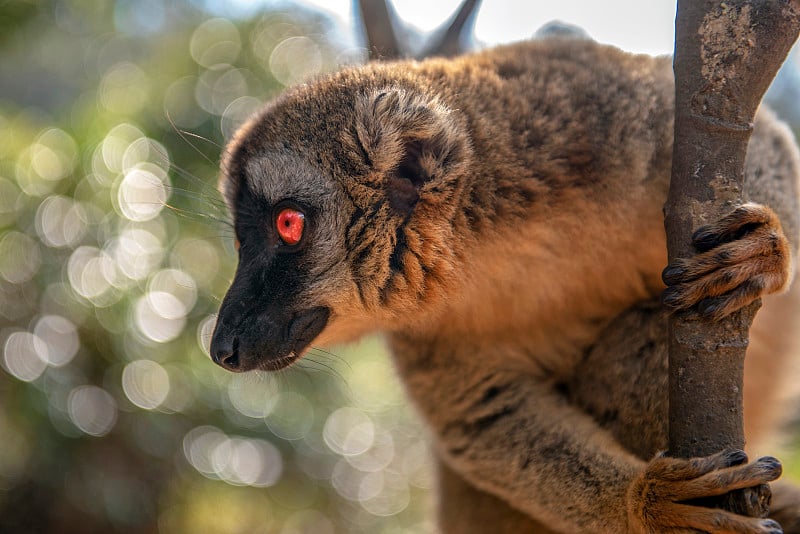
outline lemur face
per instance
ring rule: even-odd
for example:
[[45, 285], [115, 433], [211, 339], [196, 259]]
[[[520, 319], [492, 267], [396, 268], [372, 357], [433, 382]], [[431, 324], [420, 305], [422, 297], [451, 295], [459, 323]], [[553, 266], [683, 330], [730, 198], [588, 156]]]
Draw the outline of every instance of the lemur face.
[[359, 84], [323, 83], [320, 87], [295, 91], [272, 105], [242, 129], [228, 148], [220, 184], [232, 213], [239, 246], [239, 264], [231, 286], [221, 306], [211, 345], [212, 359], [229, 370], [278, 369], [291, 364], [313, 345], [350, 341], [371, 330], [395, 328], [421, 318], [421, 311], [442, 300], [442, 286], [453, 267], [451, 246], [454, 199], [460, 188], [452, 170], [461, 168], [466, 143], [458, 135], [447, 110], [435, 102], [423, 102], [408, 95], [405, 90], [360, 88]]
[[233, 282], [221, 306], [211, 346], [212, 358], [228, 370], [243, 371], [255, 368], [278, 369], [290, 364], [301, 355], [326, 327], [331, 316], [331, 305], [315, 291], [320, 273], [334, 268], [344, 258], [336, 251], [340, 228], [337, 212], [331, 209], [333, 197], [342, 202], [326, 181], [300, 159], [286, 153], [268, 152], [242, 162], [237, 167], [238, 176], [227, 178], [238, 182], [235, 197], [230, 199], [238, 245], [239, 263]]

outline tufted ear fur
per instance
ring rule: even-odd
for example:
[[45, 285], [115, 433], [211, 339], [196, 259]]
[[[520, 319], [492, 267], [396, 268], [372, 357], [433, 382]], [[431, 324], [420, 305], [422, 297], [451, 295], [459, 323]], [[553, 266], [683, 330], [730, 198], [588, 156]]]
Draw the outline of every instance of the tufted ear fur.
[[387, 198], [392, 209], [401, 214], [409, 214], [425, 191], [438, 181], [447, 180], [448, 173], [466, 157], [467, 134], [457, 115], [436, 99], [428, 96], [415, 95], [403, 89], [387, 89], [364, 95], [356, 104], [356, 134], [368, 164], [383, 177]]

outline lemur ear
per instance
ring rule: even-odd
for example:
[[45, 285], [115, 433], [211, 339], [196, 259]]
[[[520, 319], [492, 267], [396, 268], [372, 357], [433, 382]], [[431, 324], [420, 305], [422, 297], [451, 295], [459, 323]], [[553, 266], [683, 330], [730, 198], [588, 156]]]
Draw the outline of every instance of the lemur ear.
[[411, 94], [403, 89], [389, 89], [366, 95], [356, 105], [356, 134], [368, 164], [383, 177], [387, 196], [392, 209], [404, 213], [410, 212], [432, 183], [446, 181], [454, 166], [463, 161], [467, 144], [466, 132], [455, 113], [435, 99]]

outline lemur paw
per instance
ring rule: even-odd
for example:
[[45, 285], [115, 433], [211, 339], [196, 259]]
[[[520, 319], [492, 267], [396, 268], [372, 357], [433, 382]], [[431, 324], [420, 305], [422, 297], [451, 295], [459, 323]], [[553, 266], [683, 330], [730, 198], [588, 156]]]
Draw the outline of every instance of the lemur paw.
[[675, 310], [696, 309], [699, 313], [714, 319], [720, 319], [745, 306], [764, 295], [783, 289], [791, 279], [791, 255], [789, 243], [784, 234], [777, 216], [769, 207], [752, 203], [746, 203], [715, 223], [701, 227], [693, 234], [692, 241], [699, 254], [689, 258], [676, 260], [664, 269], [662, 278], [667, 287], [662, 296], [664, 305]]
[[779, 534], [783, 532], [779, 524], [771, 519], [747, 517], [716, 508], [708, 508], [686, 501], [722, 495], [734, 490], [758, 486], [774, 480], [780, 476], [782, 468], [779, 460], [767, 456], [748, 464], [746, 454], [740, 450], [729, 450], [711, 456], [686, 460], [659, 456], [648, 464], [644, 471], [630, 486], [628, 492], [628, 506], [629, 532], [638, 534], [667, 532], [674, 533], [692, 532], [738, 534]]

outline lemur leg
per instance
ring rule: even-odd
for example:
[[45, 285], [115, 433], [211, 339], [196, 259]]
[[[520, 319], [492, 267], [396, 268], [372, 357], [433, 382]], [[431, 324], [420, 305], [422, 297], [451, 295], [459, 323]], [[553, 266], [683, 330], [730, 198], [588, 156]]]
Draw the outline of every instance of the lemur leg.
[[781, 469], [776, 460], [767, 458], [747, 464], [744, 453], [736, 452], [689, 460], [656, 458], [649, 463], [637, 458], [591, 417], [568, 400], [561, 388], [527, 373], [510, 370], [481, 371], [482, 352], [459, 347], [456, 340], [448, 340], [415, 358], [405, 353], [400, 367], [410, 389], [438, 436], [438, 452], [450, 468], [479, 490], [489, 493], [557, 533], [635, 533], [696, 530], [714, 532], [722, 524], [730, 531], [744, 534], [775, 533], [775, 524], [766, 520], [737, 516], [724, 511], [682, 504], [686, 500], [725, 493], [733, 489], [752, 486], [776, 479]]
[[438, 482], [439, 486], [438, 519], [441, 534], [555, 534], [553, 530], [548, 529], [524, 514], [510, 507], [507, 503], [491, 494], [479, 490], [467, 482], [440, 460], [438, 466]]

